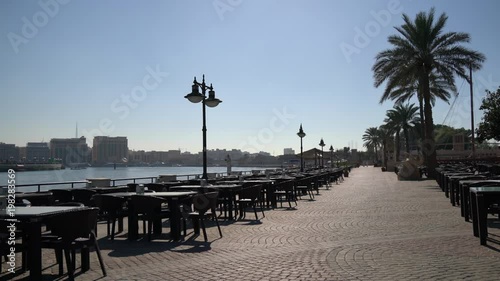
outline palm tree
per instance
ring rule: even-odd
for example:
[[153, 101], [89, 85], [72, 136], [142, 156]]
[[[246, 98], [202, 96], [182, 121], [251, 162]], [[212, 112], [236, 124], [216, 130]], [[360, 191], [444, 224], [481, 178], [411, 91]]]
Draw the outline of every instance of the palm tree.
[[396, 137], [396, 148], [397, 146], [396, 155], [396, 160], [399, 160], [399, 152], [400, 143], [399, 133], [402, 129], [405, 142], [405, 147], [408, 154], [410, 153], [410, 147], [409, 142], [410, 138], [409, 133], [418, 121], [417, 112], [419, 108], [412, 104], [405, 104], [407, 105], [400, 104], [396, 104], [393, 109], [387, 111], [387, 119], [383, 122], [387, 122], [390, 127], [395, 129]]
[[455, 85], [454, 74], [468, 80], [467, 69], [480, 69], [485, 59], [484, 54], [465, 48], [462, 44], [470, 42], [470, 37], [467, 33], [453, 32], [443, 32], [448, 17], [444, 13], [435, 21], [434, 15], [435, 11], [433, 7], [429, 12], [419, 12], [413, 22], [406, 14], [403, 15], [404, 25], [395, 28], [400, 34], [389, 36], [388, 41], [394, 48], [385, 50], [377, 54], [375, 63], [373, 67], [375, 82], [375, 86], [379, 87], [382, 83], [387, 82], [386, 90], [392, 91], [397, 85], [410, 84], [418, 79], [418, 94], [423, 97], [424, 105], [425, 142], [429, 149], [422, 149], [426, 157], [429, 177], [435, 177], [435, 169], [437, 165], [436, 152], [434, 148], [432, 108], [431, 99], [431, 81], [434, 74], [443, 79], [450, 85]]
[[[384, 92], [380, 100], [381, 104], [389, 99], [394, 100], [396, 104], [402, 104], [409, 101], [415, 95], [417, 96], [419, 103], [419, 107], [420, 122], [425, 125], [423, 96], [418, 91], [419, 88], [418, 79], [414, 78], [414, 79], [401, 84], [396, 84], [388, 86]], [[458, 95], [455, 85], [449, 83], [442, 77], [438, 77], [436, 73], [432, 73], [430, 76], [430, 91], [431, 95], [430, 100], [433, 107], [434, 107], [437, 98], [438, 98], [448, 103], [453, 93], [454, 95]], [[421, 135], [423, 139], [425, 136], [425, 127], [421, 126]]]
[[380, 140], [379, 136], [378, 129], [377, 127], [371, 127], [366, 129], [364, 135], [363, 133], [362, 140], [364, 141], [363, 146], [367, 147], [368, 148], [373, 148], [375, 152], [375, 162], [378, 163], [378, 148], [380, 145]]
[[382, 145], [383, 157], [383, 166], [387, 168], [388, 158], [388, 139], [392, 137], [391, 131], [390, 130], [387, 125], [381, 125], [377, 130], [380, 141], [381, 147]]
[[423, 131], [423, 125], [420, 118], [416, 117], [413, 123], [413, 127], [409, 130], [409, 133], [410, 145], [415, 145], [413, 146], [417, 149], [419, 156], [420, 154], [420, 148], [421, 140], [425, 139], [422, 135]]
[[386, 114], [386, 119], [384, 119], [386, 129], [387, 129], [391, 137], [393, 136], [395, 137], [394, 141], [395, 149], [395, 160], [399, 162], [400, 154], [400, 139], [401, 123], [401, 119], [400, 112], [397, 111], [393, 109], [392, 110], [388, 110]]

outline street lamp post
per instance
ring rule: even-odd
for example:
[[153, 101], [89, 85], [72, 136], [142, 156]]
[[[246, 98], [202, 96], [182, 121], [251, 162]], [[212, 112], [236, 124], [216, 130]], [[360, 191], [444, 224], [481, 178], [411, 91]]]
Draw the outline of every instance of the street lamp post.
[[333, 168], [333, 149], [334, 151], [332, 144], [329, 149], [330, 151], [330, 160], [331, 164], [330, 167]]
[[[203, 143], [203, 172], [202, 179], [208, 180], [207, 169], [207, 155], [206, 118], [206, 106], [211, 107], [215, 107], [223, 101], [215, 98], [215, 92], [212, 85], [206, 86], [204, 74], [203, 76], [202, 83], [197, 82], [195, 76], [192, 87], [192, 92], [184, 97], [193, 103], [197, 103], [202, 102], [202, 107], [203, 123], [202, 127]], [[208, 88], [208, 97], [205, 95]], [[201, 87], [201, 93], [198, 91]]]
[[321, 139], [319, 144], [321, 147], [321, 167], [319, 168], [323, 168], [324, 166], [323, 148], [325, 145], [325, 144], [322, 138]]
[[302, 125], [301, 123], [299, 130], [300, 131], [296, 134], [300, 137], [301, 143], [300, 149], [301, 151], [301, 158], [300, 171], [303, 172], [304, 172], [303, 154], [303, 140], [302, 140], [306, 135], [303, 130]]

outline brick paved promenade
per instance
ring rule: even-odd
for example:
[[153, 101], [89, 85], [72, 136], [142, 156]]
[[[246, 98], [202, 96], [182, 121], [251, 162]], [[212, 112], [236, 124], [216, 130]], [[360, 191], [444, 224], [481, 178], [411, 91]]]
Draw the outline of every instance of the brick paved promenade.
[[[397, 181], [395, 174], [390, 172], [382, 173], [379, 168], [363, 167], [353, 170], [350, 176], [342, 183], [328, 190], [321, 189], [315, 201], [299, 200], [297, 210], [279, 209], [268, 211], [261, 224], [244, 221], [222, 224], [223, 238], [219, 239], [216, 227], [210, 227], [208, 233], [209, 243], [203, 243], [203, 236], [180, 243], [171, 243], [161, 237], [151, 242], [128, 242], [122, 235], [114, 243], [101, 238], [100, 243], [109, 275], [103, 279], [95, 254], [91, 253], [91, 271], [77, 276], [76, 280], [500, 280], [500, 243], [489, 241], [487, 247], [479, 245], [479, 239], [473, 236], [471, 223], [465, 222], [461, 216], [459, 207], [453, 207], [434, 181], [404, 182]], [[56, 276], [57, 270], [53, 251], [44, 251], [44, 277], [48, 280], [66, 280]], [[490, 238], [500, 240], [500, 224], [497, 220], [496, 228], [489, 228]], [[105, 225], [99, 224], [100, 237], [104, 237]], [[13, 279], [22, 279], [26, 274]], [[246, 218], [254, 218], [251, 213]]]

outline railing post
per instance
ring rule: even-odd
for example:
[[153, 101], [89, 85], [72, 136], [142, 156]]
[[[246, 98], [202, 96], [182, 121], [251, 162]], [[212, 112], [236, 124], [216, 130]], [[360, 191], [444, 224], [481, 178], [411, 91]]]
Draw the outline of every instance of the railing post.
[[38, 192], [42, 191], [41, 190], [41, 186], [42, 185], [38, 184]]

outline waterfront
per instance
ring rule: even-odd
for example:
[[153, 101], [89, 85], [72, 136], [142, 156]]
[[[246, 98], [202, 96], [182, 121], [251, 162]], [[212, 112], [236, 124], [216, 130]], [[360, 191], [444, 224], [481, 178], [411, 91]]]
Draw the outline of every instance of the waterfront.
[[[188, 232], [182, 241], [172, 242], [166, 232], [154, 237], [153, 241], [142, 239], [135, 241], [127, 241], [128, 224], [126, 219], [123, 232], [118, 233], [112, 242], [107, 236], [106, 222], [97, 223], [98, 241], [108, 276], [103, 277], [96, 254], [92, 252], [90, 256], [90, 271], [81, 273], [81, 254], [76, 254], [77, 264], [76, 281], [139, 280], [261, 280], [306, 280], [310, 281], [335, 280], [497, 280], [500, 273], [500, 246], [496, 241], [500, 234], [500, 229], [494, 226], [488, 228], [490, 240], [487, 246], [480, 246], [479, 239], [473, 235], [471, 223], [463, 220], [457, 207], [453, 207], [435, 182], [430, 180], [414, 181], [398, 181], [395, 173], [390, 172], [382, 173], [379, 168], [362, 167], [353, 169], [349, 177], [339, 184], [334, 183], [330, 189], [321, 188], [314, 202], [304, 197], [293, 210], [280, 208], [265, 210], [265, 218], [259, 214], [260, 222], [255, 222], [252, 215], [242, 220], [221, 222], [222, 239], [214, 222], [207, 223], [208, 242], [204, 242], [203, 235], [194, 235], [192, 226], [188, 223]], [[53, 249], [42, 249], [42, 276], [39, 280], [67, 280], [67, 275], [58, 276], [58, 267]], [[0, 279], [27, 280], [30, 271], [16, 275], [0, 274]], [[17, 256], [19, 264], [22, 258], [20, 252]], [[168, 221], [163, 230], [168, 231]]]
[[[86, 169], [72, 170], [71, 169], [38, 171], [20, 172], [16, 173], [16, 185], [55, 182], [78, 181], [82, 181], [89, 178], [104, 178], [117, 179], [128, 178], [151, 177], [156, 177], [160, 175], [185, 175], [202, 174], [202, 167], [118, 167], [115, 169], [112, 167], [90, 167]], [[208, 167], [208, 173], [223, 173], [227, 172], [227, 167]], [[233, 167], [231, 171], [248, 171], [258, 169], [265, 169], [267, 168], [249, 167]], [[7, 172], [0, 173], [0, 186], [7, 185], [8, 176]], [[36, 191], [36, 187], [19, 187], [19, 191]]]

